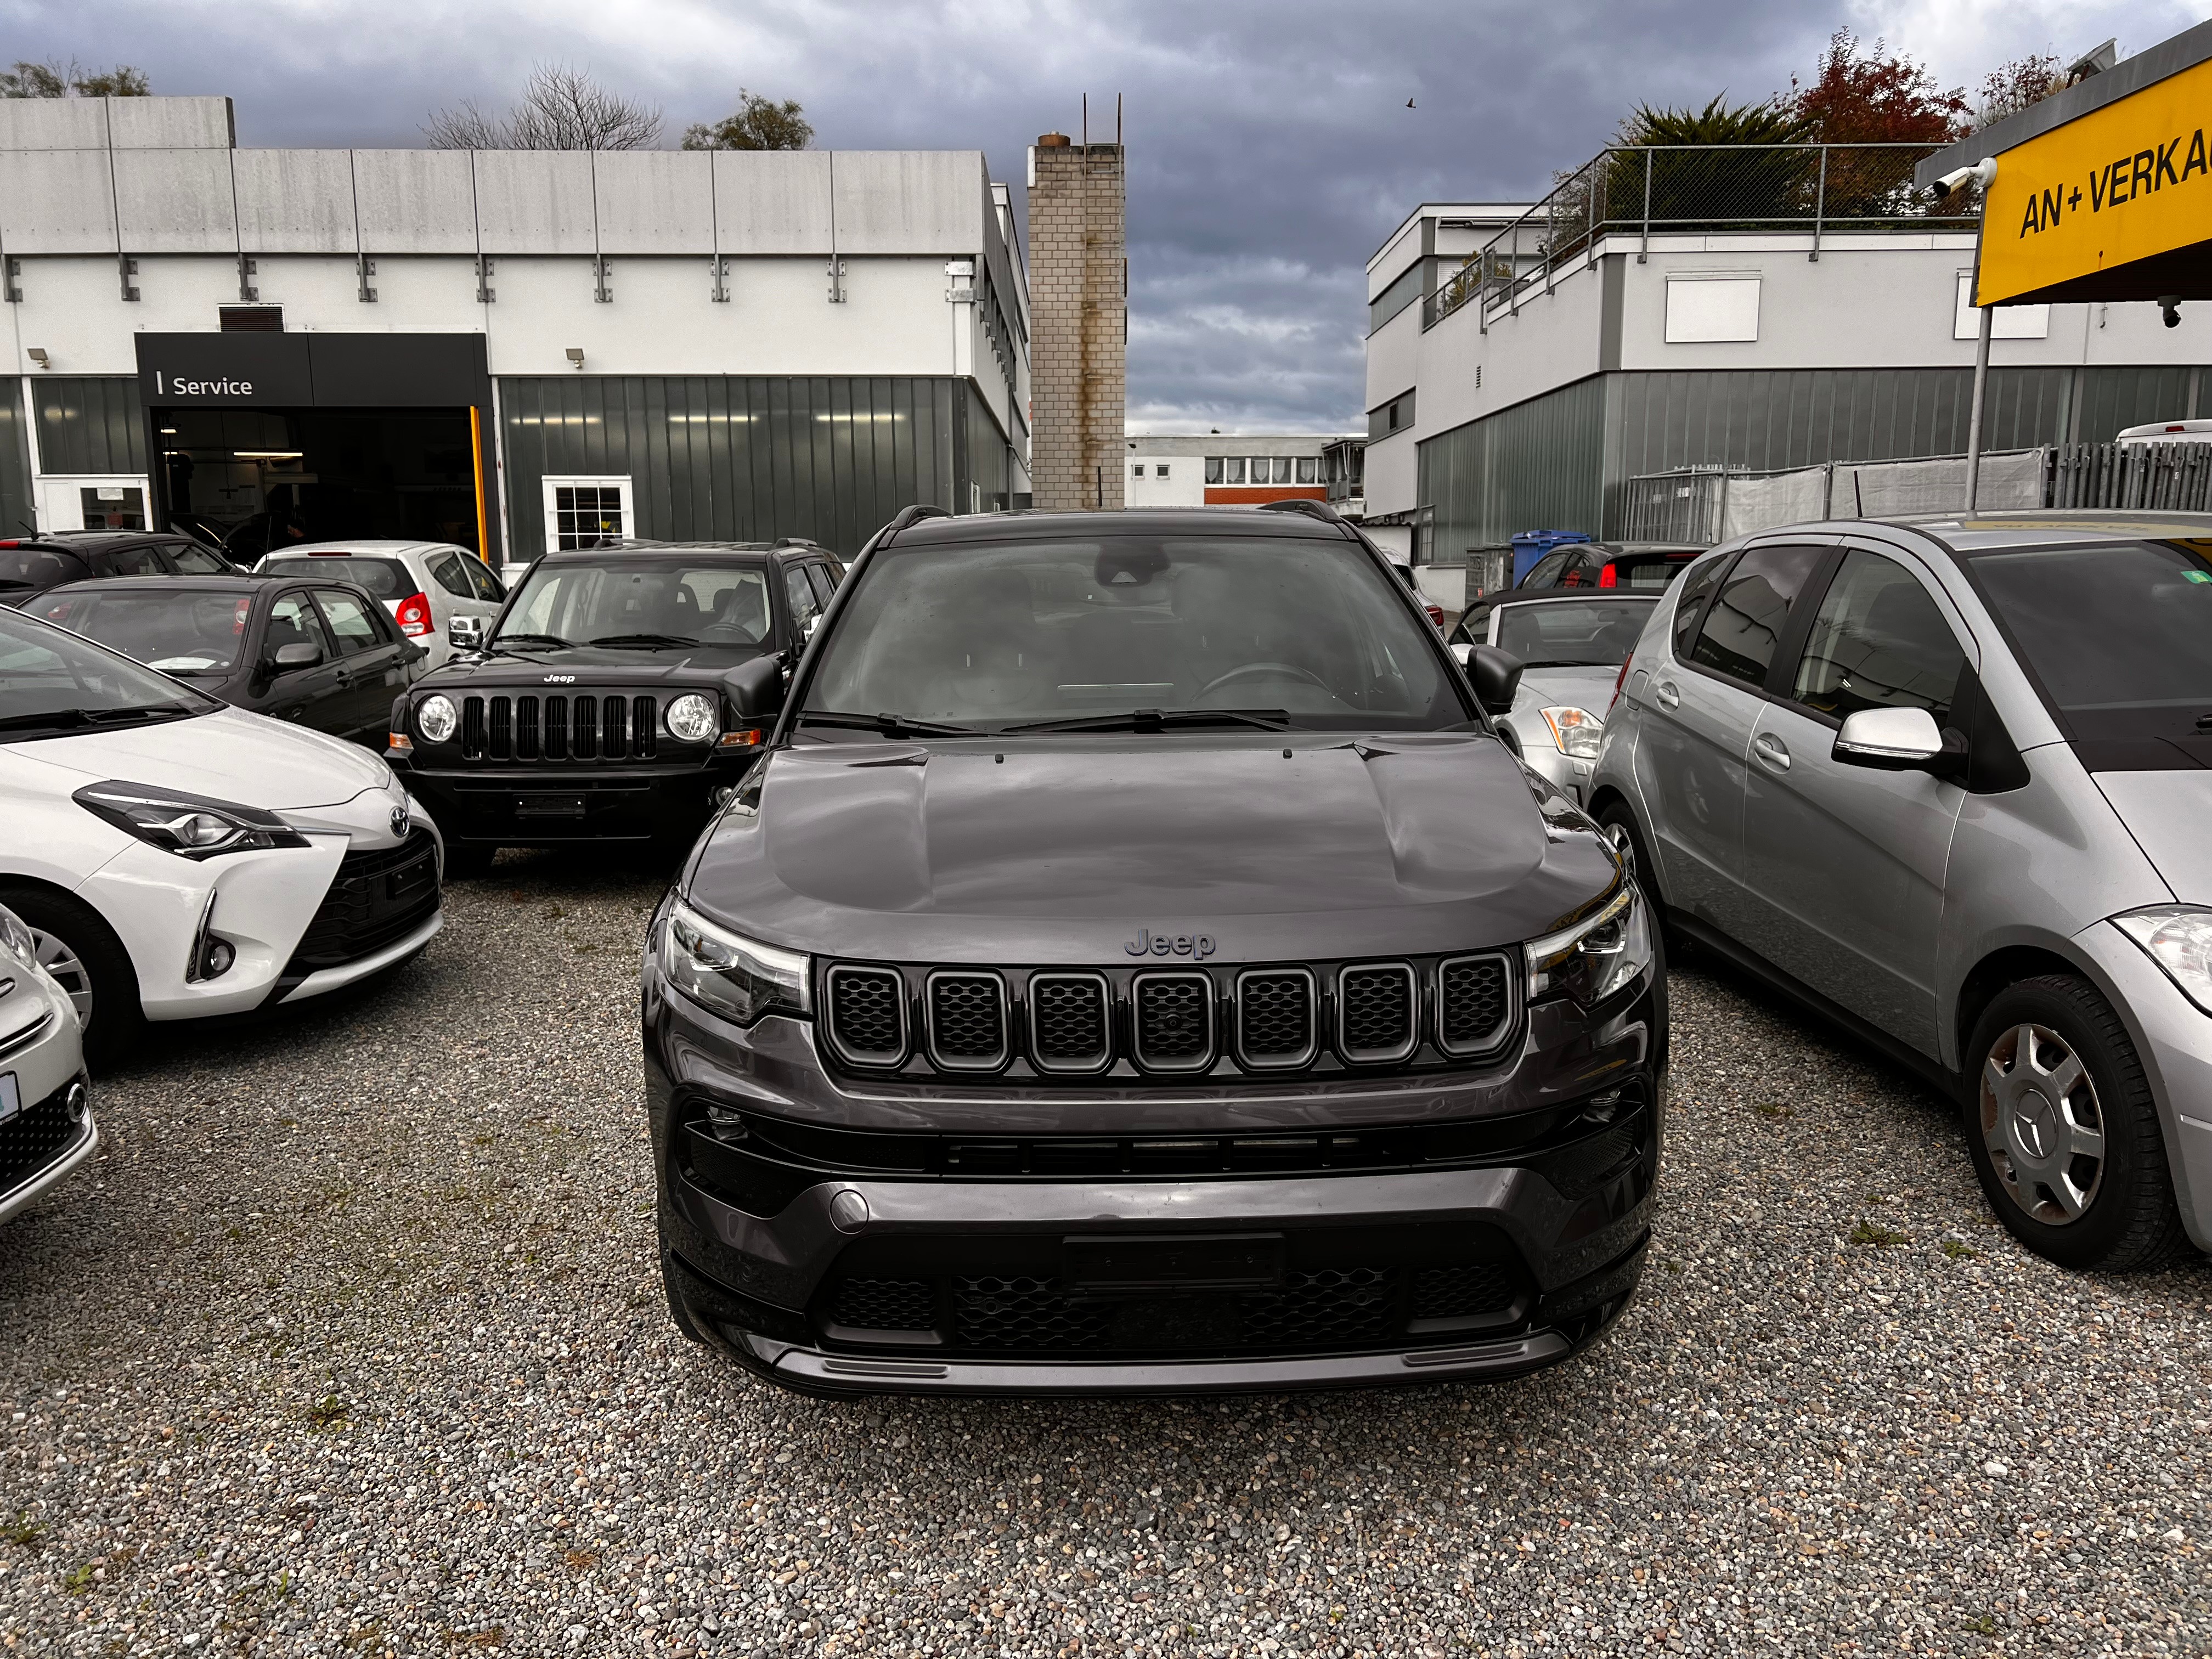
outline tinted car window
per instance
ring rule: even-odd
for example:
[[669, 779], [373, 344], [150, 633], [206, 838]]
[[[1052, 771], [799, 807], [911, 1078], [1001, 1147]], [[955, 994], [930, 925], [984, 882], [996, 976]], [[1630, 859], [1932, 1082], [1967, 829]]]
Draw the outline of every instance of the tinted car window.
[[1738, 560], [1711, 604], [1690, 655], [1692, 662], [1721, 674], [1756, 686], [1764, 683], [1794, 599], [1809, 574], [1828, 550], [1805, 545], [1753, 548]]
[[13, 589], [41, 589], [84, 579], [92, 574], [84, 562], [75, 555], [60, 550], [33, 546], [0, 546], [0, 592]]
[[808, 710], [899, 714], [967, 725], [1007, 725], [1149, 709], [1280, 708], [1299, 726], [1430, 729], [1464, 724], [1471, 716], [1445, 678], [1435, 639], [1362, 546], [1334, 538], [1120, 538], [1016, 543], [983, 542], [881, 550], [845, 606], [805, 699]]
[[1559, 585], [1562, 574], [1571, 556], [1564, 552], [1554, 552], [1539, 560], [1518, 586], [1527, 589], [1548, 588]]
[[1627, 660], [1656, 602], [1578, 601], [1504, 605], [1499, 611], [1498, 644], [1531, 667], [1589, 665], [1615, 666]]
[[447, 592], [461, 598], [472, 599], [477, 596], [464, 569], [459, 556], [451, 553], [434, 555], [428, 562], [428, 567], [434, 580]]
[[768, 636], [769, 614], [766, 573], [759, 566], [624, 553], [617, 563], [533, 564], [493, 642], [526, 634], [575, 643], [612, 641], [645, 644], [660, 637], [731, 646], [757, 646]]
[[506, 595], [504, 587], [482, 561], [471, 556], [459, 558], [460, 567], [476, 591], [477, 598], [495, 603], [504, 600]]
[[1459, 644], [1487, 643], [1489, 623], [1492, 607], [1486, 602], [1473, 606], [1464, 612], [1449, 635], [1449, 641]]
[[238, 663], [252, 604], [252, 597], [234, 592], [131, 591], [57, 593], [33, 603], [30, 613], [100, 642], [157, 670], [179, 673], [229, 671]]
[[107, 574], [117, 575], [162, 575], [169, 573], [155, 547], [142, 544], [114, 550], [106, 556]]
[[326, 659], [336, 654], [336, 648], [319, 615], [303, 590], [283, 595], [274, 601], [264, 633], [262, 650], [264, 659], [273, 660], [276, 650], [289, 644], [313, 643]]
[[818, 603], [825, 610], [835, 591], [836, 580], [825, 567], [817, 564], [805, 567], [811, 582], [814, 588]]
[[1705, 562], [1678, 597], [1674, 622], [1674, 647], [1676, 658], [1687, 659], [1699, 616], [1699, 611], [1731, 562], [1724, 556]]
[[380, 601], [398, 601], [419, 591], [417, 582], [403, 562], [394, 558], [289, 555], [268, 558], [261, 567], [264, 572], [352, 582]]
[[1848, 553], [1821, 603], [1795, 677], [1794, 696], [1809, 708], [1839, 720], [1869, 708], [1917, 708], [1929, 710], [1940, 726], [1946, 724], [1965, 661], [1964, 653], [1936, 603], [1912, 573], [1891, 559], [1855, 550]]
[[0, 606], [0, 740], [27, 740], [77, 727], [83, 714], [98, 714], [113, 719], [134, 710], [162, 710], [198, 714], [223, 707], [221, 703], [108, 649]]
[[811, 619], [819, 612], [819, 608], [802, 567], [788, 567], [785, 572], [785, 581], [793, 632], [801, 635]]
[[1969, 553], [1970, 568], [2058, 715], [2077, 739], [2197, 736], [2198, 716], [2212, 713], [2212, 542], [2149, 541], [2068, 547], [2009, 548]]
[[165, 550], [179, 572], [188, 574], [229, 574], [233, 568], [228, 562], [209, 550], [187, 543], [171, 543]]
[[318, 589], [315, 595], [341, 655], [358, 654], [385, 642], [384, 638], [361, 598], [336, 589]]
[[1659, 592], [1668, 587], [1697, 556], [1693, 551], [1669, 553], [1654, 552], [1616, 554], [1610, 562], [1615, 568], [1615, 585], [1620, 588], [1638, 592]]

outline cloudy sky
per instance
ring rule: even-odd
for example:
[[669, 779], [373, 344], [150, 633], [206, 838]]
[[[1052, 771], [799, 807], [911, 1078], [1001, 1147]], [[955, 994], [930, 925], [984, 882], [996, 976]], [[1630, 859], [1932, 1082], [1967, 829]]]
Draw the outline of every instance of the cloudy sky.
[[1923, 58], [1945, 84], [1972, 87], [1997, 63], [2033, 50], [2075, 55], [2115, 34], [2130, 54], [2212, 15], [2212, 0], [0, 0], [0, 57], [134, 63], [161, 92], [232, 94], [241, 144], [344, 147], [416, 144], [429, 112], [465, 98], [502, 103], [540, 59], [564, 60], [664, 108], [672, 145], [685, 123], [726, 112], [740, 87], [802, 101], [823, 146], [981, 148], [1019, 196], [1025, 146], [1041, 131], [1074, 129], [1087, 92], [1095, 132], [1110, 130], [1115, 94], [1124, 96], [1130, 173], [1132, 428], [1320, 431], [1360, 427], [1365, 258], [1418, 201], [1527, 199], [1596, 149], [1627, 106], [1764, 98], [1810, 70], [1831, 32], [1845, 27]]

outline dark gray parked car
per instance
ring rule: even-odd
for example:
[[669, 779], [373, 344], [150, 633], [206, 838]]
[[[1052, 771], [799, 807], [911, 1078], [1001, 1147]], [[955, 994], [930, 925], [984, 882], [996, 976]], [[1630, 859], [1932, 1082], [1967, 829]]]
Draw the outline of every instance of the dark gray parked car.
[[[1600, 829], [1505, 749], [1436, 630], [1372, 544], [1324, 508], [945, 516], [908, 509], [861, 554], [808, 647], [766, 752], [709, 828], [651, 925], [642, 1003], [664, 1266], [676, 1322], [781, 1383], [804, 1389], [1064, 1392], [1271, 1389], [1503, 1377], [1559, 1360], [1596, 1338], [1624, 1305], [1640, 1273], [1657, 1170], [1667, 1054], [1663, 969], [1634, 884]], [[1483, 647], [1471, 667], [1486, 703], [1510, 702], [1510, 660]]]
[[1626, 843], [1669, 921], [1932, 1078], [1960, 1099], [1974, 1164], [1999, 1217], [2030, 1248], [2074, 1267], [2154, 1266], [2194, 1243], [2212, 1249], [2212, 515], [2022, 513], [1984, 520], [1808, 524], [1726, 544], [1694, 567], [1662, 604], [1630, 660], [1592, 780], [1591, 809]]

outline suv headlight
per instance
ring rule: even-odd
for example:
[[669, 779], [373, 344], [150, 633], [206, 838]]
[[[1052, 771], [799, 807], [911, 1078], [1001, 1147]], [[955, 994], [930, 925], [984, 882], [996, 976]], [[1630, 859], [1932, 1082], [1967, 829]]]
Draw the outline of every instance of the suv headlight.
[[28, 928], [13, 911], [0, 905], [0, 953], [11, 957], [26, 967], [36, 965], [35, 943]]
[[2114, 924], [2137, 943], [2201, 1010], [2212, 1014], [2212, 910], [2185, 906], [2160, 906], [2113, 917]]
[[110, 780], [76, 790], [71, 798], [88, 811], [151, 845], [182, 857], [200, 860], [243, 851], [309, 846], [306, 839], [272, 812], [152, 786]]
[[680, 740], [693, 743], [712, 742], [718, 733], [719, 721], [715, 704], [708, 696], [694, 692], [678, 696], [669, 702], [663, 719], [670, 734]]
[[769, 1011], [801, 1016], [811, 1012], [810, 957], [741, 937], [714, 924], [679, 901], [672, 908], [664, 927], [660, 957], [662, 970], [672, 988], [693, 1000], [740, 1025], [749, 1025]]
[[459, 723], [458, 711], [449, 697], [441, 694], [429, 696], [416, 708], [415, 718], [417, 732], [428, 743], [442, 744], [451, 738]]
[[1573, 706], [1545, 707], [1540, 712], [1557, 747], [1565, 755], [1580, 759], [1595, 759], [1603, 733], [1603, 720], [1587, 710]]
[[1653, 961], [1646, 911], [1634, 886], [1625, 883], [1616, 895], [1592, 915], [1571, 927], [1525, 945], [1528, 1000], [1563, 992], [1583, 1007], [1591, 1006], [1628, 983]]

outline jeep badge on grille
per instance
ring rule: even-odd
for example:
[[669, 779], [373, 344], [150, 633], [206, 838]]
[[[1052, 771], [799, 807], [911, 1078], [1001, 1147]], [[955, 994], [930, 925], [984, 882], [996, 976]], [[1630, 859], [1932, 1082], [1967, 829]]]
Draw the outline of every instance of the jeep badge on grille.
[[1137, 939], [1124, 942], [1123, 950], [1132, 957], [1179, 955], [1201, 959], [1214, 953], [1217, 944], [1209, 935], [1153, 935], [1147, 930], [1141, 930]]

